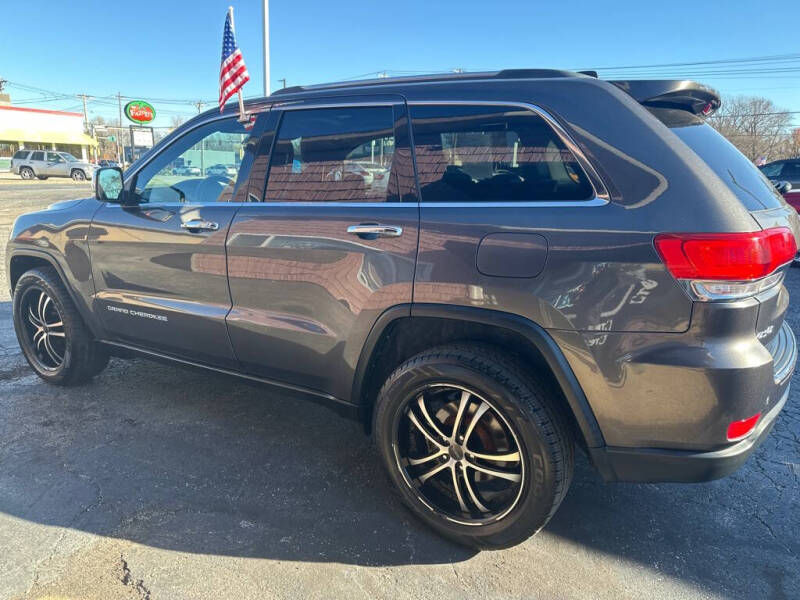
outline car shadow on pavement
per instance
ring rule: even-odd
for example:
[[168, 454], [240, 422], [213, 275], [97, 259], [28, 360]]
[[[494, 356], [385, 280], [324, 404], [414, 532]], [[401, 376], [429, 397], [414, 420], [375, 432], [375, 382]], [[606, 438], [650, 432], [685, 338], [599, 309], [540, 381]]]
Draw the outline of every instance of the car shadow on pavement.
[[[322, 406], [279, 396], [267, 389], [224, 376], [182, 369], [141, 360], [113, 360], [109, 368], [88, 385], [64, 389], [45, 385], [29, 370], [8, 339], [9, 324], [4, 321], [0, 367], [0, 511], [27, 521], [70, 528], [183, 552], [376, 566], [451, 563], [469, 559], [474, 552], [447, 542], [419, 523], [394, 497], [373, 447], [358, 424], [341, 418]], [[528, 544], [543, 546], [557, 539], [574, 544], [576, 553], [599, 553], [642, 564], [664, 574], [684, 579], [714, 592], [750, 590], [778, 597], [797, 573], [798, 541], [789, 532], [798, 530], [797, 477], [772, 482], [776, 473], [763, 469], [762, 461], [786, 461], [792, 449], [786, 429], [797, 426], [797, 414], [782, 422], [757, 457], [733, 478], [695, 486], [604, 484], [581, 454], [571, 491], [550, 525]]]

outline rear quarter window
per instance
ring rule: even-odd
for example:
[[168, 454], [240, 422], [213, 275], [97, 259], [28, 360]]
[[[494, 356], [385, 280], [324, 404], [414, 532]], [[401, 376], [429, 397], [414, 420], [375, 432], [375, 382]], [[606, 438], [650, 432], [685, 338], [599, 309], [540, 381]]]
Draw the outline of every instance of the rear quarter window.
[[411, 107], [412, 124], [418, 177], [422, 202], [479, 202], [580, 201], [595, 197], [593, 187], [574, 156], [546, 121], [536, 113], [522, 108], [504, 106], [423, 104]]
[[649, 108], [650, 112], [663, 123], [706, 163], [737, 197], [747, 210], [754, 211], [781, 207], [782, 201], [774, 186], [755, 165], [732, 144], [702, 119], [684, 110], [655, 108]]
[[21, 150], [16, 152], [13, 156], [14, 159], [23, 159], [27, 158], [29, 152], [27, 151]]

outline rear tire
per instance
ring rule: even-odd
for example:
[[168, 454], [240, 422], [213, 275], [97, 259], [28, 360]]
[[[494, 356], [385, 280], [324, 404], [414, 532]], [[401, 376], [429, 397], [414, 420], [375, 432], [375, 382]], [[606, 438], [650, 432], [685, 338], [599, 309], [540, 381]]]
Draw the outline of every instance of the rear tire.
[[557, 401], [557, 394], [512, 358], [492, 346], [464, 343], [444, 346], [425, 351], [399, 366], [389, 377], [379, 393], [373, 419], [375, 441], [389, 475], [403, 502], [424, 522], [448, 538], [465, 545], [487, 549], [504, 548], [520, 543], [541, 529], [555, 513], [571, 483], [574, 459], [574, 443], [571, 428]]
[[21, 167], [19, 171], [20, 178], [26, 180], [30, 180], [34, 179], [35, 175], [32, 169], [28, 167]]
[[19, 279], [15, 287], [12, 306], [15, 331], [24, 356], [36, 373], [47, 382], [58, 385], [74, 385], [88, 381], [105, 368], [108, 362], [108, 355], [100, 345], [96, 343], [55, 270], [49, 267], [41, 267], [26, 272]]
[[74, 169], [71, 173], [71, 176], [74, 181], [85, 181], [86, 179], [86, 175], [83, 170], [78, 169]]

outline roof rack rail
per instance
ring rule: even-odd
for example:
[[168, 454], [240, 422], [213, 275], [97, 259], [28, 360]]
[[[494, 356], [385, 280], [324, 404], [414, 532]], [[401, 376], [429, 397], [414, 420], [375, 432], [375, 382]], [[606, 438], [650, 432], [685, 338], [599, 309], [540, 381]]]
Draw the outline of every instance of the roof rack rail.
[[578, 77], [593, 76], [587, 72], [580, 73], [572, 71], [549, 69], [504, 69], [498, 71], [445, 73], [396, 77], [391, 77], [355, 80], [321, 84], [293, 86], [277, 90], [271, 95], [275, 96], [299, 92], [342, 88], [386, 85], [396, 83], [410, 83], [461, 80], [490, 79], [524, 79], [545, 78]]

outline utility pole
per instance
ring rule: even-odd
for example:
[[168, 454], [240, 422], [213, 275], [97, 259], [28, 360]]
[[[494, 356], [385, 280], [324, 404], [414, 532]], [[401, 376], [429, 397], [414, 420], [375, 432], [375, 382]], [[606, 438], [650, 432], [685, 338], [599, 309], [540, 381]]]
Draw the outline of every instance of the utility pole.
[[118, 97], [119, 117], [119, 129], [117, 137], [117, 156], [119, 164], [124, 166], [124, 163], [121, 143], [122, 123], [122, 113], [121, 92], [118, 92], [117, 97]]
[[264, 74], [264, 96], [270, 96], [270, 63], [269, 40], [269, 0], [263, 0], [262, 8], [263, 10], [263, 52]]
[[287, 82], [286, 78], [283, 78], [278, 80], [278, 81], [282, 82], [282, 86], [285, 90], [286, 86], [286, 82]]
[[84, 122], [85, 126], [85, 132], [89, 133], [89, 126], [87, 104], [87, 100], [94, 99], [86, 94], [78, 94], [77, 97], [82, 99], [83, 103]]
[[197, 108], [198, 112], [198, 114], [201, 113], [202, 109], [202, 107], [205, 103], [202, 101], [198, 101], [193, 103], [193, 105]]

